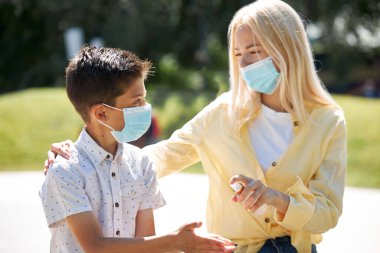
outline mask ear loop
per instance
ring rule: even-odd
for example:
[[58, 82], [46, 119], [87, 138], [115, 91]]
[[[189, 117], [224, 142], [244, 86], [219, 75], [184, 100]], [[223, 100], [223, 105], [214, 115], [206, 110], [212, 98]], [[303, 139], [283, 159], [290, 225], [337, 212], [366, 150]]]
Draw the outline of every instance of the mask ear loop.
[[107, 127], [113, 131], [115, 131], [115, 129], [114, 129], [110, 126], [109, 126], [103, 122], [101, 122], [101, 121], [97, 119], [98, 123], [99, 123]]
[[[107, 127], [113, 131], [115, 131], [115, 129], [101, 121], [97, 119], [97, 122]], [[101, 103], [102, 105], [108, 107], [112, 109], [117, 109], [115, 110], [124, 111], [118, 108], [113, 107], [109, 105], [102, 103]]]
[[103, 105], [112, 109], [119, 110], [119, 111], [123, 111], [124, 110], [111, 106], [104, 103], [100, 103]]

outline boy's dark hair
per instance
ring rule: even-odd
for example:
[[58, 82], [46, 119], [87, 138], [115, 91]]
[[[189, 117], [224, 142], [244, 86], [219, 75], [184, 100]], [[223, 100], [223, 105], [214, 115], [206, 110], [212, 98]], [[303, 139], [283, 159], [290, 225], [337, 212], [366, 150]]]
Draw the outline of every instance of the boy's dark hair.
[[88, 111], [94, 104], [104, 103], [113, 106], [117, 97], [123, 94], [133, 81], [140, 78], [145, 78], [150, 73], [151, 63], [140, 59], [134, 54], [128, 51], [114, 48], [98, 48], [90, 46], [84, 46], [78, 53], [69, 63], [66, 69], [66, 92], [72, 104], [85, 122], [89, 121]]

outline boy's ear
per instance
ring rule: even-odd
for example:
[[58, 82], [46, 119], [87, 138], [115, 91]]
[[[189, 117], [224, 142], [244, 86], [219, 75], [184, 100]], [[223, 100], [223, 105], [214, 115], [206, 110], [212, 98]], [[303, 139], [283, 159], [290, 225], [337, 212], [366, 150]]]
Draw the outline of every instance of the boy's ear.
[[97, 104], [92, 106], [90, 111], [91, 111], [92, 116], [99, 120], [105, 121], [107, 117], [106, 114], [105, 106], [101, 104]]

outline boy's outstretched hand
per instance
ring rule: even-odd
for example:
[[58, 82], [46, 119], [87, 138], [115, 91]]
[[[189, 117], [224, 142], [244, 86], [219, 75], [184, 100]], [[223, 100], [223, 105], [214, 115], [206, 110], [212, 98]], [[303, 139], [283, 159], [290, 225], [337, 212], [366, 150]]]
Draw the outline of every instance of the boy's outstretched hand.
[[186, 253], [203, 253], [214, 252], [212, 253], [219, 252], [233, 252], [236, 248], [233, 242], [227, 239], [217, 235], [208, 233], [200, 234], [196, 233], [195, 229], [201, 227], [202, 223], [200, 222], [193, 222], [188, 224], [184, 225], [174, 233], [175, 237], [178, 238], [174, 243], [178, 244], [179, 248]]
[[67, 140], [62, 142], [52, 144], [50, 149], [48, 152], [48, 158], [44, 163], [44, 172], [45, 176], [47, 172], [49, 168], [49, 167], [54, 161], [57, 155], [60, 155], [65, 158], [68, 159], [70, 158], [70, 150], [74, 145], [74, 144], [71, 140]]

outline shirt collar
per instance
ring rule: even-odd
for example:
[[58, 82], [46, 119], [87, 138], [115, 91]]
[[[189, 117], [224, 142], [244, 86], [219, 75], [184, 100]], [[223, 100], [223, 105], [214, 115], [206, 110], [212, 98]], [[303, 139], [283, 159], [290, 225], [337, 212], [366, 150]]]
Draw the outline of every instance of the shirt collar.
[[[84, 151], [88, 156], [92, 163], [96, 166], [97, 166], [105, 160], [107, 160], [111, 161], [114, 159], [113, 155], [105, 150], [95, 142], [95, 141], [87, 132], [85, 128], [83, 128], [77, 140], [76, 145]], [[121, 154], [122, 154], [124, 149], [124, 145], [122, 144], [118, 144], [117, 152], [116, 153], [116, 157]]]

